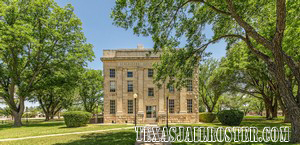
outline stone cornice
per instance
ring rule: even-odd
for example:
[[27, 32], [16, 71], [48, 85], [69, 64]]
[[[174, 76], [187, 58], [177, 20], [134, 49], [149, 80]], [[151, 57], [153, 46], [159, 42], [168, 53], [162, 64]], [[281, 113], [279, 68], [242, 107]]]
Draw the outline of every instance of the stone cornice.
[[121, 60], [158, 60], [161, 58], [159, 57], [101, 57], [100, 60], [102, 61], [106, 61]]

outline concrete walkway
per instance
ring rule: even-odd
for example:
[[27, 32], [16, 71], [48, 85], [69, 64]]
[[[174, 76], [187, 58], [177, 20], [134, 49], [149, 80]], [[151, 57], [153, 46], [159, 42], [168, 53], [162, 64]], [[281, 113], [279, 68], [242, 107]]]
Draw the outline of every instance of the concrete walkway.
[[125, 127], [123, 128], [115, 128], [111, 129], [99, 130], [90, 131], [78, 132], [65, 133], [59, 134], [51, 134], [47, 135], [35, 136], [31, 136], [18, 138], [14, 138], [0, 139], [0, 142], [10, 141], [21, 140], [27, 139], [42, 138], [46, 137], [61, 136], [69, 135], [80, 134], [94, 133], [98, 133], [110, 131], [121, 130], [130, 129], [134, 129], [134, 127]]

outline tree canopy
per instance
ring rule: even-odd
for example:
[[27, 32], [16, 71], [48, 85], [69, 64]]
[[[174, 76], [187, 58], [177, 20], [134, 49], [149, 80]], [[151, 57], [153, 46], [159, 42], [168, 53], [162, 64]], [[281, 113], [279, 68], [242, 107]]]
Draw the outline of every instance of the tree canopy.
[[81, 21], [74, 13], [74, 9], [70, 4], [64, 7], [60, 7], [52, 0], [5, 0], [0, 2], [0, 75], [1, 79], [0, 84], [1, 93], [0, 95], [11, 109], [15, 120], [14, 123], [15, 126], [21, 126], [21, 117], [24, 111], [24, 102], [35, 88], [36, 84], [42, 79], [48, 75], [46, 70], [65, 65], [61, 64], [72, 64], [85, 65], [87, 60], [91, 60], [94, 55], [92, 49], [92, 45], [87, 43], [83, 31], [82, 33]]
[[[174, 65], [179, 75], [181, 72], [192, 71], [195, 67], [192, 62], [197, 62], [200, 58], [207, 46], [223, 39], [228, 43], [228, 48], [238, 42], [243, 42], [252, 53], [267, 64], [268, 71], [273, 77], [277, 83], [282, 98], [292, 119], [292, 136], [291, 140], [294, 142], [300, 142], [300, 91], [299, 46], [299, 40], [293, 40], [294, 35], [299, 37], [299, 7], [300, 1], [296, 0], [278, 0], [274, 1], [262, 0], [261, 1], [251, 0], [244, 1], [240, 0], [214, 0], [210, 1], [206, 0], [174, 0], [170, 1], [152, 0], [117, 0], [115, 6], [112, 11], [112, 16], [115, 25], [125, 28], [125, 29], [132, 28], [136, 35], [151, 36], [154, 43], [154, 51], [163, 50], [163, 52], [171, 52], [173, 59], [181, 60], [179, 65], [162, 63], [167, 68]], [[206, 25], [211, 25], [214, 34], [211, 39], [206, 37], [203, 31]], [[175, 51], [182, 39], [186, 39], [183, 51]], [[288, 79], [289, 73], [294, 78], [297, 85], [297, 91], [295, 91], [290, 79]], [[157, 74], [164, 80], [165, 76], [174, 73], [165, 71], [165, 74]], [[169, 58], [164, 58], [165, 61]]]
[[95, 108], [98, 107], [95, 105], [99, 105], [100, 102], [102, 97], [103, 97], [103, 80], [102, 71], [100, 70], [94, 70], [86, 69], [84, 73], [82, 75], [80, 81], [79, 89], [80, 99], [82, 104], [84, 108], [87, 112], [94, 113]]

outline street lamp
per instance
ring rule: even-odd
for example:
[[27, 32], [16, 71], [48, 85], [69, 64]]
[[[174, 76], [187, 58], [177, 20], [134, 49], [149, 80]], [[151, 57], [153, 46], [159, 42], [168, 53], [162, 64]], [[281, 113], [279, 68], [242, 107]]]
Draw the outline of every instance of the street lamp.
[[136, 100], [138, 96], [136, 93], [132, 96], [134, 97], [135, 104], [134, 102], [135, 106], [135, 125], [136, 127], [136, 122], [137, 124], [136, 119]]
[[168, 100], [169, 102], [169, 97], [167, 95], [166, 104], [166, 112], [167, 114], [166, 125], [168, 129], [168, 118], [169, 108], [169, 104]]

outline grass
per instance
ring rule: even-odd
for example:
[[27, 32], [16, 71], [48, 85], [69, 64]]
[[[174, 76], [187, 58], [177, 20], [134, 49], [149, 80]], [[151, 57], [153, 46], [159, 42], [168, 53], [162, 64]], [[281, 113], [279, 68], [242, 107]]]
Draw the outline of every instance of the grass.
[[89, 124], [85, 127], [71, 128], [67, 128], [63, 121], [51, 121], [45, 122], [42, 120], [30, 120], [28, 124], [24, 123], [23, 121], [24, 126], [20, 127], [17, 128], [13, 127], [11, 123], [5, 124], [1, 124], [0, 127], [0, 139], [11, 138], [15, 138], [31, 136], [35, 136], [51, 134], [58, 134], [63, 133], [78, 132], [87, 131], [98, 130], [102, 130], [114, 128], [119, 128], [128, 127], [131, 125], [109, 125]]
[[[127, 130], [112, 131], [100, 133], [92, 133], [73, 135], [60, 136], [43, 138], [31, 139], [16, 141], [0, 142], [0, 144], [11, 145], [37, 145], [41, 144], [46, 145], [86, 145], [84, 144], [93, 145], [132, 145], [135, 143], [136, 135], [135, 131], [132, 129], [125, 129]], [[271, 127], [290, 126], [290, 124], [284, 123], [280, 120], [264, 120], [262, 121], [243, 121], [241, 126], [249, 126], [247, 127], [256, 126], [259, 130], [259, 134], [261, 133], [264, 127]], [[104, 128], [115, 127], [119, 126], [120, 127], [126, 127], [129, 125], [90, 125], [86, 127], [80, 128], [66, 128], [62, 125], [62, 121], [53, 121], [54, 124], [58, 123], [59, 125], [52, 127], [56, 133], [60, 129], [70, 132], [74, 132], [74, 130], [86, 130], [84, 129], [90, 130], [94, 128], [102, 129]], [[209, 127], [207, 126], [214, 127], [227, 127], [217, 123], [208, 123], [206, 124], [177, 124], [171, 126], [200, 126]], [[36, 128], [36, 132], [40, 132], [40, 130], [45, 130], [45, 126], [42, 124], [52, 123], [50, 122], [45, 123], [41, 122], [36, 122], [36, 125], [32, 124], [32, 126], [28, 126], [23, 128]], [[229, 145], [232, 144], [276, 144], [280, 145], [284, 143], [273, 143], [272, 142], [266, 143], [243, 143], [239, 142], [237, 143], [232, 142], [228, 143], [214, 143], [217, 144]], [[191, 145], [196, 143], [174, 142], [173, 145]], [[18, 129], [22, 130], [23, 126], [22, 128], [12, 128], [11, 132]], [[211, 143], [198, 143], [198, 145], [203, 144], [213, 144]], [[0, 135], [2, 132], [9, 129], [0, 130]], [[296, 145], [291, 143], [286, 143], [284, 144], [291, 145]], [[48, 131], [41, 131], [45, 133]], [[42, 125], [44, 127], [39, 127]], [[47, 129], [50, 130], [51, 127]], [[29, 133], [33, 133], [33, 131]]]
[[72, 135], [64, 136], [50, 137], [44, 138], [30, 139], [19, 141], [0, 142], [0, 144], [7, 145], [119, 145], [117, 144], [124, 145], [133, 145], [135, 142], [135, 136], [136, 134], [133, 129], [130, 130], [114, 131], [102, 133], [92, 133], [88, 134]]

